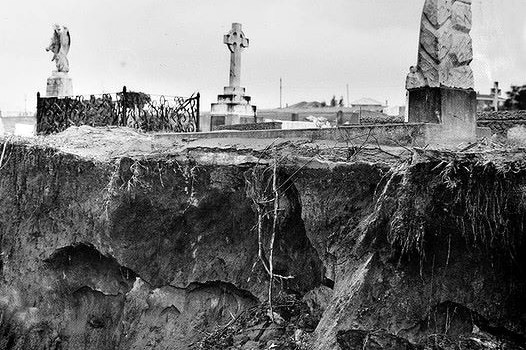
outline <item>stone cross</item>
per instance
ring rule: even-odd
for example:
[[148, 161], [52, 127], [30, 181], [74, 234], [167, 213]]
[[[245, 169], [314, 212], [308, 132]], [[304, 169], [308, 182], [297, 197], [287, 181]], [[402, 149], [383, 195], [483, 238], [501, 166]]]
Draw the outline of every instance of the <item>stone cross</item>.
[[493, 107], [495, 111], [498, 111], [499, 109], [499, 97], [501, 94], [501, 89], [499, 89], [499, 84], [498, 82], [494, 82], [494, 86], [491, 90], [491, 92], [493, 95]]
[[245, 36], [242, 30], [241, 24], [237, 23], [233, 23], [232, 28], [229, 33], [224, 36], [224, 42], [228, 47], [231, 53], [230, 72], [230, 87], [240, 87], [241, 59], [241, 52], [243, 48], [248, 48], [249, 44], [249, 40]]

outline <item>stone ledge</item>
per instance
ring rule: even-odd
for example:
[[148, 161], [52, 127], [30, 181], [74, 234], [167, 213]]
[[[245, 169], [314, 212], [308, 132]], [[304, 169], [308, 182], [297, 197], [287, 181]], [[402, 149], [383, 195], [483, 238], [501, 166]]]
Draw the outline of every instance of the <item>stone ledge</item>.
[[276, 139], [283, 138], [296, 138], [318, 140], [329, 140], [341, 142], [348, 142], [355, 145], [366, 144], [378, 144], [392, 146], [417, 146], [421, 147], [425, 146], [431, 142], [444, 141], [445, 139], [441, 133], [442, 129], [441, 125], [420, 123], [407, 123], [403, 124], [366, 125], [356, 126], [346, 126], [337, 128], [315, 129], [287, 129], [236, 131], [231, 130], [193, 133], [159, 133], [154, 135], [153, 138], [176, 140], [226, 138]]

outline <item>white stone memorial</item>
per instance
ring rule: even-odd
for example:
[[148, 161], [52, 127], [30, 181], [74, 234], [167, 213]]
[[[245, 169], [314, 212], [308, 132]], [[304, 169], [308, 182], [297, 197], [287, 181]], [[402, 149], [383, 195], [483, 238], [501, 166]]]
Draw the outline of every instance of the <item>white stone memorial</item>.
[[233, 23], [230, 32], [224, 36], [224, 42], [227, 46], [230, 52], [230, 73], [229, 86], [224, 88], [224, 93], [218, 96], [218, 102], [211, 105], [211, 130], [214, 126], [252, 123], [255, 121], [256, 107], [251, 105], [251, 100], [250, 96], [245, 95], [245, 88], [241, 87], [241, 52], [249, 46], [249, 42], [242, 30], [241, 24], [237, 23]]
[[52, 61], [54, 61], [57, 69], [52, 72], [52, 76], [47, 79], [46, 97], [52, 97], [69, 96], [73, 94], [72, 81], [68, 74], [69, 70], [69, 62], [67, 58], [71, 43], [71, 37], [68, 28], [60, 25], [55, 25], [53, 34], [50, 45], [46, 49], [46, 51], [51, 51], [53, 55]]

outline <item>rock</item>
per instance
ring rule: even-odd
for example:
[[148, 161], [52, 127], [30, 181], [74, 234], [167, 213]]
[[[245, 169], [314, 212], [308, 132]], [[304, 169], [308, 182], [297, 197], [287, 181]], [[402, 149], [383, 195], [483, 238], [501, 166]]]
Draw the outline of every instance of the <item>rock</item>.
[[250, 339], [246, 333], [241, 333], [233, 336], [233, 342], [235, 346], [237, 346], [244, 345], [247, 341], [251, 340]]
[[283, 349], [284, 344], [285, 343], [281, 341], [271, 340], [266, 343], [266, 349], [272, 350], [274, 349], [276, 350]]
[[294, 342], [295, 340], [296, 344], [300, 344], [302, 340], [302, 337], [304, 333], [303, 330], [299, 329], [296, 329], [294, 333]]
[[280, 338], [284, 333], [284, 328], [272, 323], [266, 328], [264, 332], [261, 336], [259, 340], [260, 342], [265, 343], [269, 341], [276, 340]]
[[242, 350], [258, 350], [259, 348], [259, 343], [254, 341], [248, 341], [243, 345]]
[[325, 286], [320, 286], [308, 292], [304, 295], [303, 299], [308, 306], [312, 314], [315, 315], [321, 316], [327, 307], [331, 299], [334, 291], [330, 288]]
[[337, 340], [341, 350], [352, 350], [356, 349], [367, 350], [382, 350], [386, 349], [393, 350], [423, 350], [423, 347], [419, 347], [412, 344], [407, 340], [388, 333], [384, 331], [379, 331], [371, 332], [360, 330], [351, 330], [349, 331], [340, 331], [337, 335]]
[[267, 327], [269, 323], [270, 322], [265, 321], [247, 329], [247, 335], [251, 341], [252, 340], [258, 341], [263, 333]]
[[267, 315], [275, 324], [280, 325], [284, 325], [285, 323], [285, 321], [283, 317], [277, 313], [275, 312], [271, 312], [270, 308], [267, 312]]

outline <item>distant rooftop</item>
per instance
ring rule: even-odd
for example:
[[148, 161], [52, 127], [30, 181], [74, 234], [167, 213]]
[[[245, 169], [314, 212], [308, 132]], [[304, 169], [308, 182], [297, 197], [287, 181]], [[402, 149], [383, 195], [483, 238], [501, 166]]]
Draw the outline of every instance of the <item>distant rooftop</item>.
[[23, 117], [31, 117], [35, 116], [35, 112], [33, 111], [8, 111], [0, 110], [0, 117], [6, 118]]
[[351, 105], [354, 106], [382, 106], [382, 103], [378, 101], [371, 98], [362, 98], [355, 101], [351, 102]]
[[291, 109], [298, 108], [303, 109], [314, 108], [318, 108], [323, 107], [322, 103], [317, 101], [309, 102], [304, 101], [297, 103], [287, 107], [288, 108], [293, 108]]

